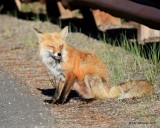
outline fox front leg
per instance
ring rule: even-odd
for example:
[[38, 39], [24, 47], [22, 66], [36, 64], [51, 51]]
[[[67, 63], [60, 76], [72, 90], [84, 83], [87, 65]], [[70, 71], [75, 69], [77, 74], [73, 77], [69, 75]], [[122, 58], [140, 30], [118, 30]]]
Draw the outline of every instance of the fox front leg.
[[64, 83], [66, 82], [61, 82], [63, 81], [59, 82], [60, 83], [56, 85], [55, 92], [52, 98], [48, 100], [43, 101], [50, 104], [53, 103], [54, 103], [60, 98], [62, 91], [64, 87]]
[[65, 79], [64, 75], [62, 75], [59, 77], [60, 78], [56, 80], [55, 87], [55, 93], [53, 97], [49, 100], [45, 100], [45, 102], [52, 104], [50, 103], [55, 103], [60, 97], [65, 84]]
[[65, 102], [67, 98], [69, 93], [70, 93], [72, 87], [75, 81], [75, 79], [74, 75], [69, 75], [69, 77], [67, 79], [62, 92], [60, 98], [55, 102], [59, 104], [64, 104], [64, 102]]
[[64, 81], [60, 81], [56, 87], [55, 93], [51, 100], [52, 100], [52, 103], [56, 102], [60, 97], [65, 84], [65, 82]]

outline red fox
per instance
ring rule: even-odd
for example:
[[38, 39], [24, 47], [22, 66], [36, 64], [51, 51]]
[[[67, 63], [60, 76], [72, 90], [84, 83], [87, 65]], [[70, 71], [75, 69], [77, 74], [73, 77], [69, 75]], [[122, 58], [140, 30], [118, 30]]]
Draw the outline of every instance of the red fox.
[[40, 54], [41, 57], [43, 62], [56, 78], [56, 91], [51, 101], [52, 102], [62, 103], [62, 104], [66, 101], [67, 97], [70, 92], [71, 89], [76, 90], [83, 98], [88, 99], [99, 99], [114, 98], [118, 97], [119, 99], [123, 99], [137, 97], [141, 97], [152, 93], [153, 89], [153, 87], [150, 83], [145, 80], [135, 80], [124, 83], [117, 86], [111, 87], [109, 85], [109, 77], [106, 65], [104, 62], [95, 55], [90, 53], [81, 51], [77, 49], [66, 43], [66, 39], [68, 32], [68, 27], [65, 27], [61, 32], [49, 33], [43, 33], [35, 29], [39, 40], [39, 44]]

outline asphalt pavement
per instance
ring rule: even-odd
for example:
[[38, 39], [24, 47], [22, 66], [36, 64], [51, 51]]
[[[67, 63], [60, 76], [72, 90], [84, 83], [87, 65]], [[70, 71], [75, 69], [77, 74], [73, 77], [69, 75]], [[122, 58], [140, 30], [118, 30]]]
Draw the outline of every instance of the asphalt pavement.
[[13, 78], [3, 71], [0, 70], [0, 128], [55, 128], [56, 126], [56, 119], [51, 115], [50, 110], [50, 109], [45, 106], [38, 96], [31, 94], [31, 92], [29, 92], [29, 87], [27, 87], [21, 83], [15, 78]]

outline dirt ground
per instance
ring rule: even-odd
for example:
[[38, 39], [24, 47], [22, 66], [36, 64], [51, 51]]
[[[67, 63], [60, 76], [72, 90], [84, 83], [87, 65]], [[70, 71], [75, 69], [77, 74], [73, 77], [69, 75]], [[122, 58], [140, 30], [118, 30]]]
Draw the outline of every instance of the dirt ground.
[[[79, 128], [83, 127], [88, 128], [100, 128], [98, 127], [107, 128], [144, 128], [142, 127], [151, 128], [160, 128], [160, 98], [157, 94], [151, 98], [148, 97], [136, 100], [120, 101], [116, 99], [112, 99], [103, 101], [96, 101], [87, 103], [78, 99], [73, 96], [66, 104], [62, 105], [50, 105], [46, 104], [46, 107], [49, 108], [52, 115], [56, 118], [56, 122], [58, 127], [74, 128], [74, 127]], [[40, 59], [38, 49], [37, 39], [31, 27], [36, 27], [41, 29], [43, 31], [58, 31], [61, 29], [57, 26], [47, 22], [33, 21], [27, 21], [18, 19], [4, 15], [0, 15], [0, 70], [7, 72], [14, 77], [18, 78], [21, 82], [30, 88], [29, 92], [37, 95], [43, 100], [52, 96], [54, 91], [52, 88], [51, 76], [43, 65]], [[82, 49], [86, 49], [93, 52], [95, 51], [89, 46], [100, 47], [99, 41], [88, 37], [80, 33], [70, 33], [67, 40], [71, 42], [75, 47]]]

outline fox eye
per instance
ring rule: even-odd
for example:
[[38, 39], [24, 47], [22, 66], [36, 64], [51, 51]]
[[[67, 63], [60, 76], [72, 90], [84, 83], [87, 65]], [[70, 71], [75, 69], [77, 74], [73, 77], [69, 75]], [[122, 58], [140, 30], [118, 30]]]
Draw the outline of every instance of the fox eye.
[[63, 45], [60, 45], [60, 50], [64, 49], [63, 48]]
[[50, 48], [55, 49], [54, 46], [49, 46]]

